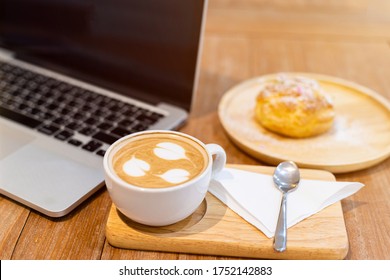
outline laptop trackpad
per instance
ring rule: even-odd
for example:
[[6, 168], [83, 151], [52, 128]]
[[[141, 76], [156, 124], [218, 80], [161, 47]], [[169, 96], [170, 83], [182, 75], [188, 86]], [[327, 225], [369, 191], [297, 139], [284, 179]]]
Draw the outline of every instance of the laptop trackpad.
[[4, 158], [13, 153], [22, 147], [31, 142], [35, 139], [35, 137], [30, 135], [30, 134], [23, 132], [19, 130], [10, 128], [0, 123], [0, 160]]

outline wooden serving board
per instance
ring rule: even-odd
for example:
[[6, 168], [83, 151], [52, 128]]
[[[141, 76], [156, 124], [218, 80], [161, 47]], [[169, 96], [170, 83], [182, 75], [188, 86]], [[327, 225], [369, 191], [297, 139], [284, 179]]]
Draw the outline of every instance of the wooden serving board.
[[292, 76], [304, 76], [317, 80], [320, 85], [332, 97], [335, 108], [335, 118], [332, 128], [325, 133], [314, 137], [296, 139], [282, 136], [267, 130], [258, 123], [255, 118], [255, 108], [257, 95], [266, 82], [275, 78], [278, 74], [271, 74], [247, 80], [237, 85], [225, 93], [219, 104], [218, 114], [223, 127], [232, 141], [245, 152], [271, 165], [277, 165], [280, 161], [291, 160], [297, 163], [299, 167], [326, 170], [335, 173], [341, 173], [354, 171], [370, 167], [384, 160], [390, 156], [390, 102], [379, 94], [370, 89], [349, 81], [330, 76], [308, 73], [287, 73]]
[[[288, 229], [288, 237], [287, 250], [281, 253], [275, 252], [273, 248], [273, 239], [269, 239], [260, 231], [244, 220], [209, 192], [204, 201], [196, 212], [186, 219], [173, 225], [161, 227], [153, 227], [142, 225], [132, 221], [119, 212], [113, 203], [110, 211], [106, 227], [106, 236], [109, 243], [113, 246], [121, 248], [157, 251], [162, 251], [227, 256], [262, 259], [343, 259], [348, 251], [348, 239], [342, 210], [340, 202], [335, 203]], [[330, 181], [335, 180], [334, 175], [326, 171], [302, 169], [301, 176], [306, 179], [326, 180]], [[271, 167], [244, 165], [229, 165], [229, 167], [267, 174], [272, 174], [275, 169]]]

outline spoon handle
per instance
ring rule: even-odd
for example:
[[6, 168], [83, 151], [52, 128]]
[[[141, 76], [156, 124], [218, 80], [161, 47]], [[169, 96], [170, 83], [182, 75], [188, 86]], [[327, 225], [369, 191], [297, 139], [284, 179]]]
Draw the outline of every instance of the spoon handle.
[[279, 215], [275, 233], [274, 242], [274, 249], [279, 252], [283, 252], [286, 248], [287, 234], [287, 226], [286, 215], [287, 199], [287, 195], [285, 192], [282, 197], [282, 198]]

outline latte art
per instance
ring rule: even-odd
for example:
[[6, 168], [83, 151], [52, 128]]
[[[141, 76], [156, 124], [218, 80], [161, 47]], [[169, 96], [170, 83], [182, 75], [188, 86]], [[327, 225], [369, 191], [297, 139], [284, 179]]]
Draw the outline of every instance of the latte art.
[[185, 149], [181, 146], [177, 144], [169, 142], [163, 142], [157, 144], [156, 148], [153, 149], [155, 155], [163, 159], [170, 160], [177, 160], [182, 158], [186, 158], [185, 153]]
[[150, 169], [150, 165], [146, 162], [138, 159], [133, 156], [131, 159], [124, 163], [123, 167], [122, 168], [125, 173], [130, 176], [135, 177], [140, 177], [146, 175], [146, 171], [147, 173]]
[[171, 169], [164, 173], [165, 174], [160, 175], [161, 178], [168, 182], [172, 183], [172, 184], [185, 182], [186, 181], [189, 179], [190, 174], [187, 170], [181, 169]]
[[112, 162], [115, 173], [123, 180], [133, 185], [149, 188], [163, 188], [178, 185], [190, 180], [202, 173], [207, 165], [208, 159], [207, 153], [201, 145], [190, 139], [183, 137], [161, 134], [152, 134], [146, 136], [136, 137], [132, 139], [119, 149], [113, 157]]
[[[185, 152], [184, 148], [178, 144], [173, 143], [169, 142], [162, 142], [157, 144], [153, 151], [154, 155], [162, 159], [171, 161], [176, 160], [182, 159], [186, 159]], [[123, 171], [129, 176], [134, 177], [138, 177], [145, 176], [150, 169], [150, 165], [145, 161], [138, 159], [133, 155], [131, 159], [124, 163], [123, 167]], [[177, 183], [181, 183], [189, 179], [190, 174], [187, 170], [183, 169], [171, 169], [160, 175], [154, 174], [160, 177], [166, 181], [173, 184]]]

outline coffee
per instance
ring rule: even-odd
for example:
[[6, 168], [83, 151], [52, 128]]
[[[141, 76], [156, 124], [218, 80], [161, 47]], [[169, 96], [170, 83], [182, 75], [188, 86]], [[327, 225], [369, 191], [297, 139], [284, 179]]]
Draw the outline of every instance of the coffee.
[[187, 137], [180, 135], [157, 132], [137, 136], [129, 139], [123, 144], [119, 146], [112, 158], [112, 168], [116, 175], [129, 184], [141, 187], [150, 188], [163, 188], [175, 186], [186, 182], [196, 177], [204, 171], [208, 164], [208, 154], [204, 147], [195, 141]]
[[107, 149], [103, 161], [106, 186], [112, 200], [118, 210], [128, 218], [139, 223], [152, 226], [163, 226], [175, 223], [186, 218], [196, 210], [205, 198], [211, 181], [224, 167], [226, 163], [226, 154], [223, 148], [215, 143], [205, 144], [192, 136], [179, 132], [163, 130], [153, 130], [131, 134], [118, 140]]

